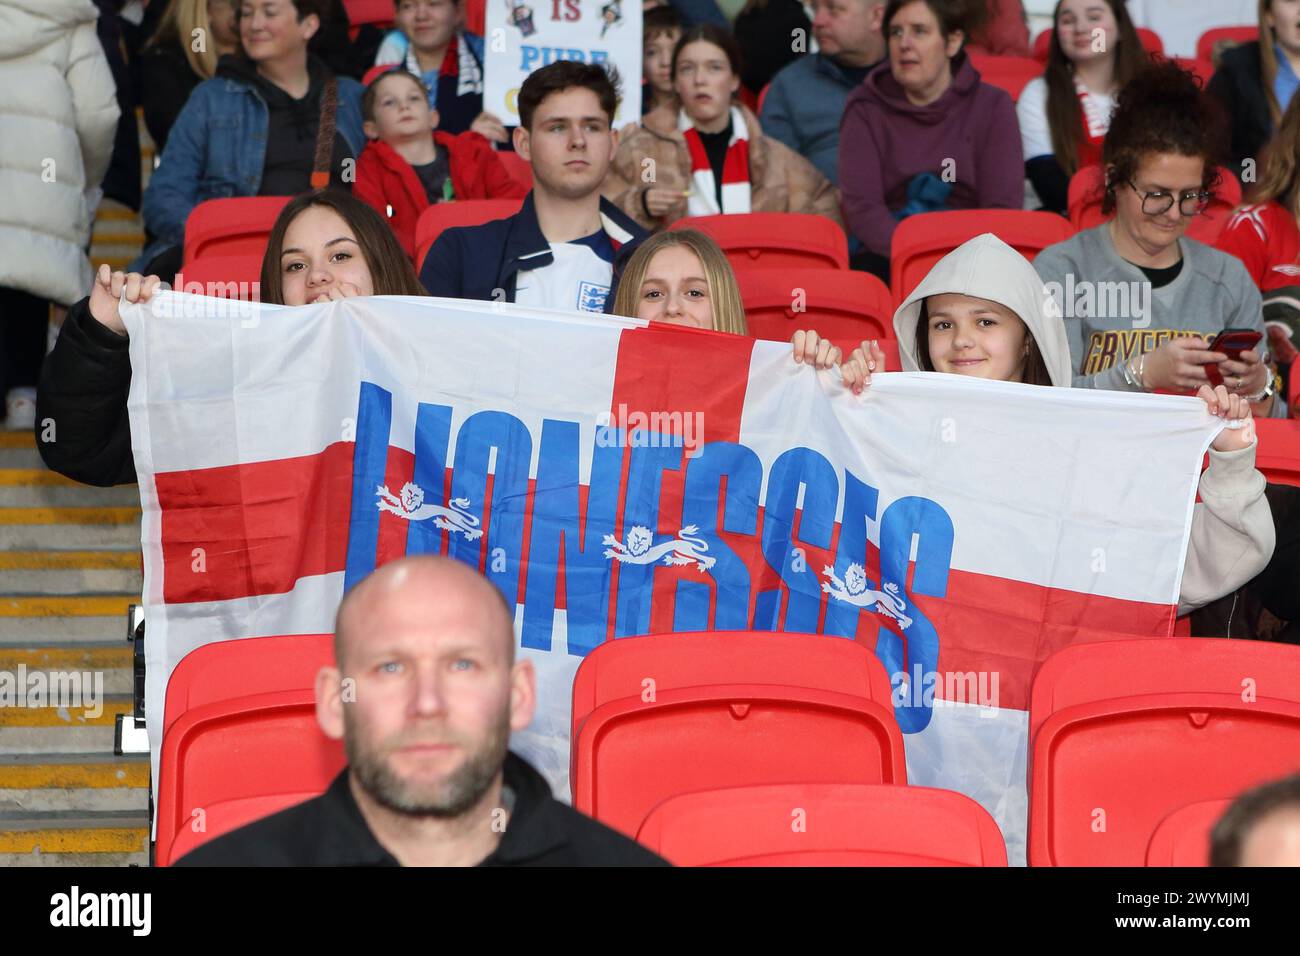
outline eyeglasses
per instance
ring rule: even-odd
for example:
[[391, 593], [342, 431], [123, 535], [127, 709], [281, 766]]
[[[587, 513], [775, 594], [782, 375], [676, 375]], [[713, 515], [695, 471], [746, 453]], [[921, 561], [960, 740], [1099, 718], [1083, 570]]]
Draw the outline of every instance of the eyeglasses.
[[[1142, 199], [1142, 212], [1149, 216], [1162, 215], [1174, 206], [1174, 194], [1162, 190], [1143, 192], [1137, 188], [1136, 184], [1129, 180], [1128, 184]], [[1202, 213], [1207, 206], [1211, 197], [1210, 192], [1185, 192], [1179, 199], [1179, 207], [1182, 215], [1189, 217]]]

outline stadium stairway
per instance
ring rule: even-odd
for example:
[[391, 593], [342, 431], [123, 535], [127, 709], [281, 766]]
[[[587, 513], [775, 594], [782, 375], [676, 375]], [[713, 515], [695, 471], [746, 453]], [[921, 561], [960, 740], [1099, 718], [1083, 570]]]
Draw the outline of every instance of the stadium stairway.
[[[148, 865], [148, 755], [113, 756], [115, 717], [132, 709], [132, 646], [125, 638], [127, 605], [138, 602], [142, 585], [139, 497], [135, 486], [100, 489], [77, 484], [44, 468], [30, 432], [0, 432], [0, 683], [0, 704], [0, 865], [75, 866]], [[102, 674], [102, 712], [94, 716], [93, 697], [72, 707], [14, 705], [52, 703], [18, 695], [57, 674], [68, 675], [82, 673], [83, 689], [93, 688]]]

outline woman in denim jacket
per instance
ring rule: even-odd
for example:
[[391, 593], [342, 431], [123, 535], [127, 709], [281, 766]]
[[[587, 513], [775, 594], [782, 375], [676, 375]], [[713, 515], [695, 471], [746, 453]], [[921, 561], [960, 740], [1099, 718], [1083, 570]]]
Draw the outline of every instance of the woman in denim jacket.
[[196, 87], [172, 129], [158, 168], [154, 171], [144, 197], [143, 216], [151, 241], [130, 269], [156, 273], [168, 278], [179, 268], [186, 221], [194, 207], [208, 199], [264, 195], [294, 195], [312, 188], [318, 145], [323, 103], [331, 83], [336, 84], [335, 128], [328, 163], [329, 183], [350, 184], [353, 162], [365, 144], [360, 107], [361, 87], [354, 79], [333, 76], [325, 65], [307, 53], [308, 40], [319, 30], [328, 5], [322, 0], [243, 0], [238, 26], [245, 56], [222, 56], [215, 77]]

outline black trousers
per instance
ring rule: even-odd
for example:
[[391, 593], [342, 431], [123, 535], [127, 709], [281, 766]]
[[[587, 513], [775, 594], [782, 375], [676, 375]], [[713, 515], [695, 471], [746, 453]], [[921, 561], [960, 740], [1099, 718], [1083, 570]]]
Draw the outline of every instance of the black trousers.
[[11, 389], [19, 387], [36, 387], [45, 352], [48, 332], [49, 300], [10, 288], [0, 288], [0, 400]]

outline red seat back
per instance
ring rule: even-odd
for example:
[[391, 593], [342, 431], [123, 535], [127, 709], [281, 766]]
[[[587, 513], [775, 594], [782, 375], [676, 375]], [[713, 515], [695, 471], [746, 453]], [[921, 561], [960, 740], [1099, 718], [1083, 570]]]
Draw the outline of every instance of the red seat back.
[[215, 297], [238, 299], [245, 301], [260, 301], [260, 278], [262, 257], [250, 255], [214, 256], [205, 255], [183, 265], [182, 271], [177, 275], [173, 288], [178, 291]]
[[964, 795], [950, 791], [912, 786], [795, 783], [702, 791], [670, 797], [652, 809], [637, 834], [637, 840], [678, 866], [1007, 866], [1005, 843], [995, 821], [979, 804]]
[[1258, 24], [1230, 27], [1223, 27], [1207, 30], [1198, 39], [1196, 46], [1196, 58], [1216, 65], [1222, 49], [1221, 44], [1225, 46], [1234, 46], [1239, 44], [1259, 40]]
[[1043, 64], [1033, 57], [1002, 56], [972, 53], [970, 56], [971, 64], [979, 74], [982, 81], [1004, 90], [1016, 101], [1026, 85], [1033, 79], [1043, 74]]
[[1211, 830], [1232, 802], [1229, 798], [1196, 802], [1177, 809], [1163, 819], [1152, 834], [1146, 853], [1145, 864], [1150, 867], [1204, 867], [1209, 865], [1209, 843]]
[[892, 337], [893, 300], [889, 290], [881, 280], [867, 273], [847, 270], [805, 269], [772, 270], [768, 269], [747, 269], [736, 273], [750, 335], [756, 338], [789, 342], [795, 329], [813, 329], [839, 346], [846, 355], [864, 339]]
[[686, 217], [673, 223], [669, 229], [697, 229], [707, 234], [721, 247], [736, 271], [758, 268], [848, 268], [848, 251], [846, 235], [840, 226], [824, 216], [798, 213], [752, 212], [752, 213]]
[[[1164, 50], [1163, 41], [1156, 32], [1148, 28], [1138, 27], [1137, 32], [1141, 44], [1148, 54], [1163, 54]], [[1033, 57], [1041, 63], [1046, 63], [1049, 56], [1051, 35], [1054, 28], [1048, 28], [1038, 34], [1034, 42]]]
[[458, 200], [433, 204], [423, 211], [416, 224], [416, 261], [421, 267], [430, 247], [446, 229], [465, 226], [475, 226], [515, 215], [521, 209], [522, 199], [484, 199], [480, 200]]
[[349, 23], [350, 38], [355, 39], [361, 26], [369, 24], [386, 29], [393, 26], [395, 21], [395, 4], [390, 0], [343, 0]]
[[187, 265], [200, 257], [242, 255], [251, 255], [261, 259], [265, 252], [267, 241], [277, 216], [292, 197], [276, 196], [259, 196], [208, 200], [197, 205], [191, 212], [186, 223], [183, 260]]
[[888, 678], [878, 658], [863, 646], [842, 638], [762, 632], [709, 632], [622, 638], [600, 644], [579, 666], [573, 687], [572, 780], [575, 807], [630, 836], [634, 835], [650, 810], [668, 796], [704, 789], [776, 783], [905, 783], [906, 777], [902, 737], [893, 715]]
[[[1070, 180], [1068, 199], [1068, 211], [1071, 224], [1079, 231], [1097, 226], [1112, 217], [1102, 212], [1105, 185], [1103, 172], [1100, 166], [1094, 164], [1080, 168]], [[1231, 171], [1220, 167], [1221, 179], [1205, 211], [1191, 220], [1185, 233], [1188, 237], [1212, 246], [1229, 220], [1234, 210], [1242, 202], [1241, 185]]]
[[[1256, 467], [1270, 482], [1300, 486], [1300, 421], [1293, 419], [1254, 419], [1258, 443], [1256, 457]], [[1300, 374], [1300, 370], [1292, 369], [1292, 376]]]
[[907, 217], [898, 225], [891, 242], [891, 284], [896, 303], [901, 304], [939, 260], [963, 243], [983, 233], [992, 233], [1030, 260], [1042, 249], [1071, 237], [1075, 232], [1063, 217], [1048, 212], [998, 209], [981, 209], [920, 213]]
[[315, 718], [314, 681], [320, 667], [333, 662], [331, 635], [299, 635], [217, 642], [199, 647], [176, 666], [168, 685], [158, 788], [156, 860], [166, 866], [184, 853], [228, 831], [323, 792], [346, 763], [342, 742], [326, 739]]
[[501, 151], [496, 154], [507, 171], [513, 179], [530, 189], [533, 185], [533, 174], [531, 164], [522, 158], [518, 153], [511, 151]]
[[1300, 749], [1300, 651], [1291, 646], [1251, 641], [1167, 638], [1076, 644], [1051, 656], [1042, 666], [1032, 686], [1029, 717], [1030, 742], [1028, 860], [1031, 865], [1141, 866], [1156, 826], [1173, 810], [1192, 801], [1229, 798], [1252, 786], [1293, 772]]

